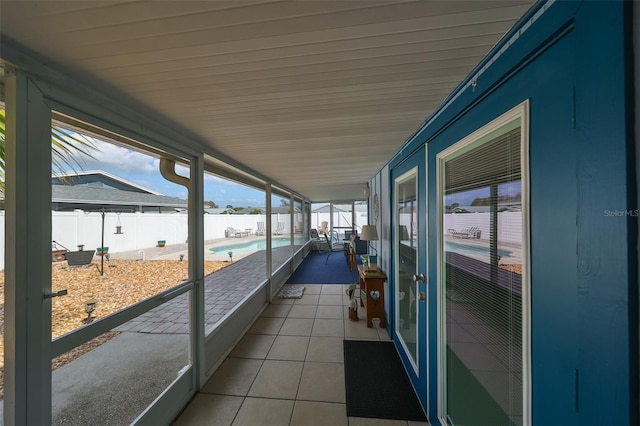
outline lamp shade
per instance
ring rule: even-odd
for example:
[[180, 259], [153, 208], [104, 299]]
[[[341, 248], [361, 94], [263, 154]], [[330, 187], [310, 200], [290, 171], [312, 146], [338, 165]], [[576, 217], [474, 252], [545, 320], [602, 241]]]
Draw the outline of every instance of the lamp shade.
[[360, 239], [362, 240], [369, 241], [378, 240], [378, 235], [377, 230], [375, 225], [363, 225], [361, 234]]

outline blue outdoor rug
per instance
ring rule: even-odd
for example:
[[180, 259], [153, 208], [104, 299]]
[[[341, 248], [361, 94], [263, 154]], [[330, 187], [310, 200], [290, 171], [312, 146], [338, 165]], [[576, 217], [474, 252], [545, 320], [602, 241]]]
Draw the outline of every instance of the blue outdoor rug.
[[350, 271], [348, 265], [347, 260], [342, 252], [332, 252], [330, 255], [326, 252], [317, 253], [312, 251], [294, 272], [286, 283], [289, 284], [349, 284], [358, 282], [358, 270]]

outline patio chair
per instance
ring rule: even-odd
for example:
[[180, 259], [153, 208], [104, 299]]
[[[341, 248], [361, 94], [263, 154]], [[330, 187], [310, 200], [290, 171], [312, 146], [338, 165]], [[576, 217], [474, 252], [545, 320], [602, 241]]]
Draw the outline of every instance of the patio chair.
[[329, 251], [327, 257], [325, 261], [325, 264], [327, 264], [330, 256], [333, 252], [340, 252], [344, 251], [344, 244], [341, 240], [337, 240], [335, 244], [333, 237], [330, 241], [328, 234], [325, 233], [324, 236]]
[[479, 227], [474, 226], [456, 233], [455, 229], [449, 229], [449, 233], [454, 237], [457, 237], [463, 239], [479, 239], [481, 234], [481, 231]]
[[243, 231], [239, 229], [236, 229], [232, 227], [228, 227], [225, 231], [225, 237], [230, 238], [239, 238], [244, 237], [249, 235], [248, 231]]
[[317, 229], [310, 229], [310, 233], [311, 249], [318, 252], [319, 253], [323, 250], [323, 246], [327, 251], [328, 249], [329, 251], [330, 247], [327, 243], [326, 239], [324, 239], [320, 238], [319, 234]]
[[259, 221], [261, 222], [257, 222], [257, 225], [256, 236], [265, 235], [266, 232], [265, 227], [265, 222]]

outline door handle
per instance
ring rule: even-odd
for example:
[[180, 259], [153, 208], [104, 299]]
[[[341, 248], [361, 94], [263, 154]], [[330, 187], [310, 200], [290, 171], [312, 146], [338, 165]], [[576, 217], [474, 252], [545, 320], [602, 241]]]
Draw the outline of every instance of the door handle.
[[426, 278], [424, 274], [420, 273], [421, 274], [414, 274], [413, 277], [413, 281], [417, 281], [426, 282]]

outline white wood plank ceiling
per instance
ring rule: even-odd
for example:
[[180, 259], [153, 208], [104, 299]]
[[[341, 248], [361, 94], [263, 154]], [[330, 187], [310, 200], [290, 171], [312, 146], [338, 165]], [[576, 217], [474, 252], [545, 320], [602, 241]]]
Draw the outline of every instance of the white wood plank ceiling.
[[79, 82], [108, 93], [121, 93], [145, 106], [180, 129], [186, 129], [211, 148], [315, 201], [362, 198], [365, 183], [399, 148], [533, 3], [529, 1], [212, 1], [1, 1], [0, 6], [0, 35], [36, 53]]

